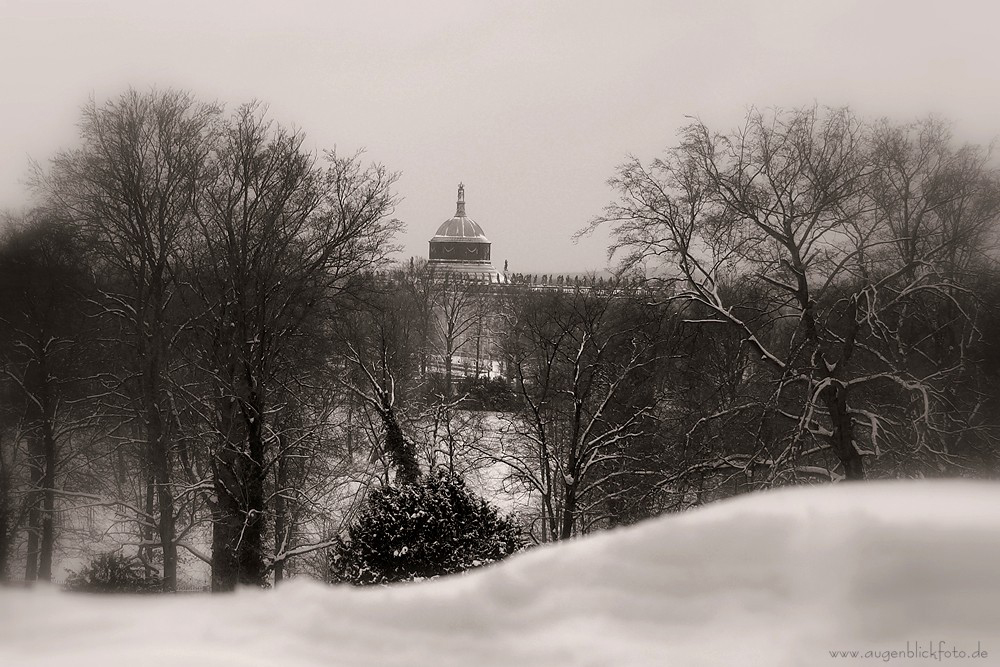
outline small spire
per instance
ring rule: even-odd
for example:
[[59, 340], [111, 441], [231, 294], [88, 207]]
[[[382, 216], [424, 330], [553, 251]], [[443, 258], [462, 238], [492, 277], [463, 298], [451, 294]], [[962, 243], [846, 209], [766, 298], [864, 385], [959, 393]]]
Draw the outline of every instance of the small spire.
[[465, 205], [464, 184], [460, 182], [458, 188], [457, 209], [456, 213], [456, 217], [466, 217]]

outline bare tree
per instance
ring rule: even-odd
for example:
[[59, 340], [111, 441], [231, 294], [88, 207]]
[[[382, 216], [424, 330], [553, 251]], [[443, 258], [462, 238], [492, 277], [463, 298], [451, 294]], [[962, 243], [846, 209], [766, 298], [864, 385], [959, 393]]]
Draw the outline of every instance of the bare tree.
[[172, 342], [179, 325], [171, 309], [177, 288], [176, 273], [192, 230], [193, 212], [209, 147], [208, 135], [218, 112], [214, 106], [197, 103], [189, 94], [173, 91], [129, 92], [100, 107], [92, 100], [84, 109], [81, 123], [82, 147], [57, 155], [48, 176], [40, 181], [61, 216], [81, 225], [93, 242], [95, 270], [111, 278], [104, 287], [101, 304], [105, 316], [120, 322], [124, 346], [131, 356], [126, 374], [135, 374], [145, 448], [157, 497], [159, 543], [163, 551], [163, 590], [175, 590], [177, 559], [172, 432], [167, 391]]
[[498, 449], [482, 448], [482, 455], [509, 466], [515, 476], [538, 496], [540, 524], [536, 536], [541, 541], [567, 539], [592, 527], [604, 515], [601, 506], [612, 492], [609, 482], [625, 472], [618, 464], [630, 455], [630, 443], [651, 430], [653, 403], [636, 400], [636, 381], [642, 370], [658, 363], [660, 351], [656, 338], [658, 318], [631, 309], [622, 292], [611, 288], [602, 293], [527, 292], [517, 294], [509, 334], [513, 342], [511, 363], [522, 410], [510, 417], [508, 432], [502, 436]]
[[360, 306], [350, 318], [342, 318], [336, 325], [342, 348], [341, 355], [333, 361], [332, 373], [339, 375], [339, 383], [360, 402], [362, 409], [374, 415], [381, 431], [377, 440], [376, 454], [384, 455], [395, 474], [396, 481], [401, 484], [413, 483], [419, 478], [420, 472], [414, 440], [404, 430], [407, 423], [406, 408], [414, 399], [413, 395], [417, 381], [418, 351], [413, 345], [410, 313], [403, 307], [404, 293], [396, 290], [393, 286], [375, 281], [368, 287], [372, 290], [361, 299]]
[[222, 132], [210, 163], [210, 179], [200, 199], [198, 243], [203, 253], [194, 277], [201, 300], [204, 366], [211, 378], [218, 445], [214, 454], [213, 588], [226, 590], [238, 583], [263, 584], [268, 569], [265, 542], [268, 513], [266, 483], [272, 468], [282, 475], [287, 461], [274, 428], [284, 407], [281, 389], [301, 367], [292, 364], [308, 335], [320, 336], [319, 313], [351, 280], [383, 256], [397, 224], [389, 219], [395, 201], [390, 189], [396, 177], [379, 165], [364, 167], [359, 156], [345, 158], [328, 153], [324, 170], [303, 147], [304, 135], [284, 130], [266, 119], [258, 104], [242, 106]]
[[996, 177], [986, 171], [982, 155], [966, 150], [955, 152], [932, 124], [918, 125], [919, 143], [886, 127], [878, 134], [848, 111], [808, 109], [788, 113], [751, 111], [743, 128], [726, 135], [715, 134], [699, 122], [683, 130], [681, 146], [647, 166], [632, 158], [610, 183], [621, 195], [594, 224], [614, 223], [617, 240], [612, 251], [627, 251], [626, 263], [664, 259], [662, 281], [672, 286], [674, 298], [695, 306], [699, 325], [731, 327], [769, 375], [767, 396], [747, 407], [787, 424], [767, 439], [781, 446], [751, 452], [743, 464], [768, 467], [767, 484], [798, 474], [832, 476], [825, 456], [832, 454], [843, 478], [865, 478], [865, 456], [880, 456], [880, 435], [894, 430], [913, 456], [945, 432], [953, 404], [944, 388], [962, 363], [920, 351], [928, 332], [904, 334], [929, 308], [952, 307], [959, 330], [974, 321], [957, 277], [955, 258], [977, 250], [975, 241], [997, 216]]
[[483, 317], [480, 295], [481, 291], [480, 286], [474, 281], [443, 272], [437, 279], [433, 295], [433, 329], [432, 340], [438, 357], [442, 360], [444, 369], [444, 396], [448, 399], [453, 398], [454, 386], [454, 364], [456, 356], [475, 346], [474, 334]]

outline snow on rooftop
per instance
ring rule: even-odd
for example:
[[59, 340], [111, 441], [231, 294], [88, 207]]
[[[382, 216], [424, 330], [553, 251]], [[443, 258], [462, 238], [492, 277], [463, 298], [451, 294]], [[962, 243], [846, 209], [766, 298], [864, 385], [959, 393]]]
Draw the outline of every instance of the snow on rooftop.
[[[873, 660], [834, 659], [831, 650], [902, 651], [941, 642], [969, 653], [986, 649], [988, 658], [960, 662], [1000, 665], [1000, 485], [955, 481], [847, 484], [791, 489], [746, 496], [564, 544], [535, 549], [502, 564], [467, 575], [419, 584], [376, 589], [337, 588], [298, 579], [271, 591], [245, 590], [232, 595], [109, 597], [66, 594], [53, 589], [0, 591], [0, 665], [187, 666], [399, 666], [502, 665], [531, 666], [794, 665], [864, 664]], [[899, 657], [888, 664], [925, 664]]]

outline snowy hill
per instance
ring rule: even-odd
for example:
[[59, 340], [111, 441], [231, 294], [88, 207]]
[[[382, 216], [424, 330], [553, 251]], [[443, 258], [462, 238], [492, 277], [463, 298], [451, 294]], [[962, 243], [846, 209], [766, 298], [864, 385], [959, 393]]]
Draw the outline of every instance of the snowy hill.
[[[1000, 664], [1000, 486], [983, 483], [901, 482], [800, 488], [748, 496], [566, 544], [537, 549], [498, 566], [452, 579], [379, 590], [336, 588], [299, 580], [272, 591], [243, 591], [231, 596], [184, 595], [142, 598], [96, 597], [52, 591], [0, 591], [0, 665], [185, 665], [241, 666], [354, 665], [362, 666], [539, 665], [735, 665], [926, 664], [950, 661], [927, 651], [965, 650], [964, 664]], [[902, 651], [887, 657], [833, 658], [831, 651]]]

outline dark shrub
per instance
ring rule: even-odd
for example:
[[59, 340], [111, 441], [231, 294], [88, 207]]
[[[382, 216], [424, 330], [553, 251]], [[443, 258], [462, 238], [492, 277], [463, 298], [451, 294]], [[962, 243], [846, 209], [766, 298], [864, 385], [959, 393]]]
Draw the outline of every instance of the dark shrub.
[[[509, 412], [515, 410], [519, 405], [519, 399], [510, 383], [501, 378], [483, 377], [457, 377], [453, 379], [453, 397], [464, 397], [459, 406], [462, 410], [475, 411], [490, 411]], [[448, 394], [444, 375], [439, 373], [430, 373], [428, 382], [423, 386], [423, 399], [429, 403], [433, 402]]]
[[64, 588], [72, 591], [106, 593], [140, 593], [160, 591], [161, 583], [158, 577], [146, 577], [140, 563], [119, 553], [110, 552], [96, 556], [83, 568], [78, 572], [73, 572], [68, 578]]
[[482, 377], [464, 379], [459, 383], [458, 393], [467, 395], [466, 401], [461, 407], [472, 410], [509, 412], [516, 409], [518, 405], [517, 397], [511, 385], [501, 378], [491, 378]]
[[523, 544], [518, 526], [469, 490], [461, 479], [444, 473], [433, 473], [410, 486], [379, 488], [369, 497], [367, 510], [348, 531], [350, 537], [336, 546], [331, 557], [331, 573], [334, 581], [363, 585], [417, 580], [455, 573], [501, 560], [521, 548]]

